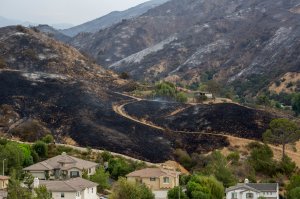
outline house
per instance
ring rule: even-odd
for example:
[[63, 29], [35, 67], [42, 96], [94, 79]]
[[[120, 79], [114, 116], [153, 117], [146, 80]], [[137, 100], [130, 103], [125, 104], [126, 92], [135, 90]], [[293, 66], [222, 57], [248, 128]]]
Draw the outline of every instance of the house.
[[9, 177], [8, 176], [4, 176], [0, 175], [0, 190], [2, 190], [7, 189], [7, 188], [9, 181]]
[[279, 199], [279, 188], [277, 183], [250, 183], [246, 178], [245, 183], [238, 184], [235, 186], [230, 187], [226, 189], [226, 199], [257, 199], [262, 196], [267, 199]]
[[164, 190], [166, 190], [174, 188], [174, 187], [179, 185], [179, 178], [180, 172], [174, 171], [176, 170], [171, 170], [163, 168], [145, 168], [147, 169], [138, 170], [131, 173], [130, 173], [126, 176], [128, 181], [135, 182], [139, 182], [143, 183], [153, 191]]
[[4, 176], [0, 175], [0, 199], [6, 199], [7, 197], [7, 189], [9, 181], [9, 177], [8, 176]]
[[38, 178], [41, 179], [66, 179], [71, 178], [82, 177], [82, 174], [84, 170], [86, 171], [89, 176], [94, 174], [96, 172], [96, 168], [98, 164], [67, 155], [66, 153], [62, 153], [62, 154], [49, 159], [30, 166], [23, 169], [25, 171], [30, 172], [33, 176]]
[[51, 180], [40, 180], [37, 178], [34, 179], [34, 188], [36, 188], [42, 185], [46, 187], [49, 192], [51, 192], [52, 198], [53, 199], [97, 199], [99, 198], [97, 194], [97, 188], [98, 184], [95, 183], [88, 180], [83, 179], [83, 178], [78, 177], [76, 178], [72, 178], [68, 180], [63, 181]]

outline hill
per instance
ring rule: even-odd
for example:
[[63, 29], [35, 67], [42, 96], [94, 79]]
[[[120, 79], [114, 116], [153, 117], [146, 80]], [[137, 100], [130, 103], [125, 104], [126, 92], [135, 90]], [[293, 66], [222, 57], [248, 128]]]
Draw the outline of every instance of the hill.
[[146, 12], [144, 15], [124, 21], [106, 29], [93, 34], [82, 34], [71, 40], [71, 44], [95, 58], [99, 64], [119, 72], [128, 72], [134, 79], [150, 81], [165, 80], [176, 82], [182, 82], [189, 85], [196, 84], [212, 79], [221, 82], [224, 86], [233, 87], [238, 95], [243, 96], [249, 95], [254, 97], [259, 91], [266, 90], [275, 82], [280, 80], [289, 73], [299, 73], [300, 59], [299, 55], [300, 35], [299, 23], [300, 16], [297, 10], [300, 0], [256, 0], [252, 1], [240, 0], [233, 1], [229, 0], [221, 1], [216, 0], [208, 1], [182, 0], [173, 0]]
[[153, 0], [146, 2], [132, 8], [128, 9], [124, 11], [115, 11], [108, 14], [102, 17], [96, 19], [77, 26], [72, 27], [68, 29], [60, 30], [63, 34], [73, 37], [80, 33], [85, 32], [90, 33], [94, 33], [100, 30], [108, 27], [112, 25], [120, 22], [124, 20], [136, 17], [141, 15], [148, 11], [148, 10], [166, 2], [167, 0]]

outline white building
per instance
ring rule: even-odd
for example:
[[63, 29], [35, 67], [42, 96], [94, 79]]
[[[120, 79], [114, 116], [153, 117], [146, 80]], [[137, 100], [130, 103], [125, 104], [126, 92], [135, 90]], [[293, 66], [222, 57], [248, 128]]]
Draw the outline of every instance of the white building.
[[244, 183], [233, 186], [226, 189], [226, 199], [257, 199], [261, 196], [265, 197], [267, 199], [279, 199], [279, 188], [277, 183], [250, 183], [246, 178], [245, 183]]
[[99, 198], [97, 194], [97, 188], [98, 184], [78, 177], [63, 181], [57, 181], [51, 180], [53, 181], [40, 180], [36, 177], [34, 181], [34, 186], [35, 188], [42, 185], [46, 186], [47, 190], [52, 193], [52, 198], [55, 199], [97, 199]]

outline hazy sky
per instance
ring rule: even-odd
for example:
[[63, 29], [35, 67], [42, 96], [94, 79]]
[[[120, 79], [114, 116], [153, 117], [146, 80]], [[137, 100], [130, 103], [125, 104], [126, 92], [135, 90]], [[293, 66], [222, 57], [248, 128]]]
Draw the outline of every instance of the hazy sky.
[[131, 7], [147, 1], [149, 0], [0, 0], [0, 15], [7, 18], [33, 22], [38, 23], [44, 23], [48, 24], [59, 23], [70, 23], [74, 25], [80, 24], [87, 21], [97, 18], [108, 13], [112, 11], [119, 10], [124, 10]]

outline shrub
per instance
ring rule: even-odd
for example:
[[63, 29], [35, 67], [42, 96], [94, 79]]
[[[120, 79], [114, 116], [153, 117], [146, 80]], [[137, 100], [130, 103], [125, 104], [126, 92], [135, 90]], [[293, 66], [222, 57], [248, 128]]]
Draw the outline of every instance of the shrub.
[[43, 157], [43, 158], [47, 157], [48, 151], [48, 147], [45, 142], [41, 141], [38, 141], [34, 143], [32, 147], [34, 151], [38, 154], [39, 157]]

